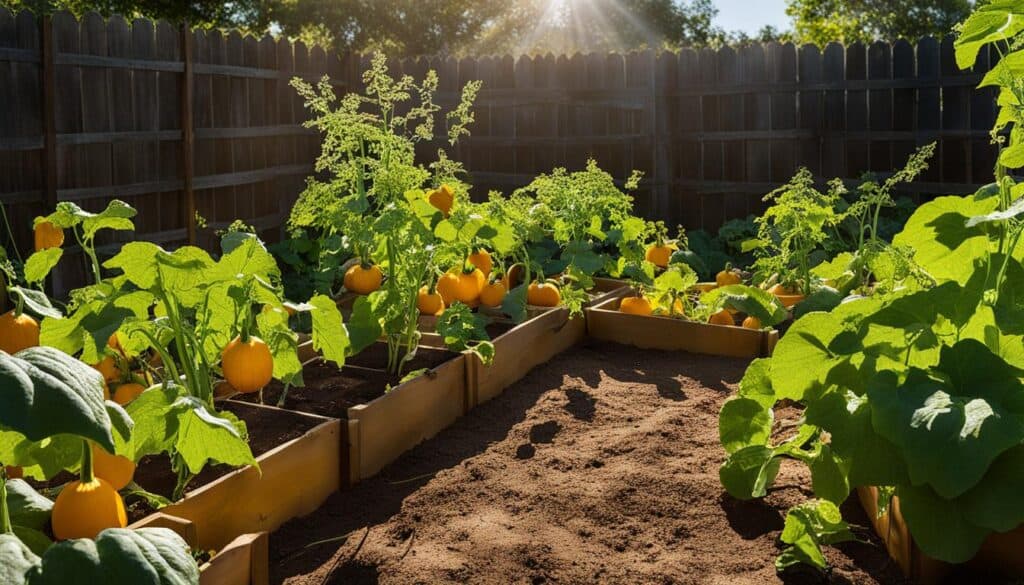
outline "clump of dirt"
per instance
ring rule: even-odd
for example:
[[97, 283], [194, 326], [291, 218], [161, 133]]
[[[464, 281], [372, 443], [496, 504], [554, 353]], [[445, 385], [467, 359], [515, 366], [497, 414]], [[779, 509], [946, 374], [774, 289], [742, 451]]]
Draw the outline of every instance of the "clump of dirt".
[[[641, 350], [610, 344], [587, 344], [554, 359], [496, 398], [354, 489], [334, 496], [316, 513], [288, 524], [270, 538], [273, 581], [294, 584], [346, 583], [676, 583], [751, 584], [780, 582], [773, 565], [787, 508], [810, 497], [808, 476], [798, 465], [784, 465], [776, 487], [764, 501], [740, 502], [723, 493], [717, 471], [724, 458], [717, 432], [717, 413], [748, 365], [740, 360]], [[864, 541], [827, 548], [831, 573], [797, 572], [786, 577], [793, 582], [898, 583], [902, 579], [856, 506], [847, 504], [845, 512]], [[788, 409], [780, 417], [800, 414]]]

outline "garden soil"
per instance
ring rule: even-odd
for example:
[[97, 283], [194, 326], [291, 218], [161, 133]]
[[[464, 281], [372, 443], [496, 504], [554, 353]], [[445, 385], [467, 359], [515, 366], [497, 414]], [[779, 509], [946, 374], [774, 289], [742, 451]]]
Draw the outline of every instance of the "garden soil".
[[[802, 570], [779, 577], [773, 566], [787, 508], [810, 497], [808, 475], [796, 465], [784, 464], [775, 488], [764, 501], [739, 502], [724, 493], [717, 476], [724, 454], [718, 441], [717, 416], [723, 402], [735, 388], [747, 364], [742, 360], [648, 351], [601, 343], [586, 343], [541, 366], [501, 396], [481, 406], [447, 430], [399, 459], [377, 476], [331, 498], [316, 514], [291, 522], [271, 536], [271, 582], [292, 584], [435, 583], [698, 583], [707, 584], [816, 583], [901, 583], [900, 574], [870, 530], [865, 514], [850, 500], [843, 509], [861, 540], [825, 549], [832, 568], [826, 575]], [[779, 431], [793, 423], [800, 413], [790, 407], [777, 413]]]

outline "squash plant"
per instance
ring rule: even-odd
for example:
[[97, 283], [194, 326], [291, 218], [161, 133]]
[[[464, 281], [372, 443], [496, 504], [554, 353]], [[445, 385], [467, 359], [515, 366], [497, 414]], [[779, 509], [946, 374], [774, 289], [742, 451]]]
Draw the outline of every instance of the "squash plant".
[[[315, 117], [305, 124], [324, 133], [324, 142], [315, 167], [325, 178], [312, 178], [292, 212], [291, 226], [318, 229], [328, 237], [338, 237], [356, 262], [348, 268], [347, 289], [362, 296], [355, 301], [349, 327], [351, 342], [348, 353], [356, 353], [384, 335], [388, 345], [388, 372], [399, 376], [418, 346], [418, 300], [421, 287], [432, 289], [439, 273], [466, 268], [469, 255], [480, 245], [502, 250], [508, 247], [508, 229], [462, 209], [467, 203], [466, 187], [457, 179], [462, 169], [441, 152], [429, 167], [415, 162], [416, 145], [433, 139], [439, 107], [432, 102], [439, 80], [433, 70], [419, 83], [407, 75], [395, 80], [389, 75], [386, 58], [378, 53], [363, 76], [367, 95], [350, 94], [339, 99], [326, 79], [315, 88], [298, 78], [292, 82]], [[445, 114], [449, 144], [455, 144], [473, 121], [471, 107], [480, 83], [467, 83], [458, 106]], [[364, 287], [361, 272], [376, 272], [374, 280]]]
[[[922, 552], [953, 564], [970, 560], [990, 534], [1011, 530], [1024, 522], [1019, 493], [1024, 488], [1019, 471], [1024, 467], [1024, 331], [1020, 291], [1024, 285], [1024, 251], [1020, 246], [1024, 190], [1007, 172], [1024, 166], [1022, 123], [1024, 52], [1018, 49], [1024, 26], [1024, 10], [1019, 2], [996, 1], [981, 7], [963, 24], [955, 49], [961, 67], [971, 66], [980, 50], [991, 44], [1007, 53], [981, 84], [999, 87], [1001, 112], [994, 136], [1001, 147], [995, 182], [972, 195], [941, 197], [919, 207], [893, 244], [913, 248], [913, 260], [936, 284], [930, 287], [910, 286], [841, 304], [832, 311], [810, 313], [794, 324], [770, 358], [753, 362], [741, 382], [738, 395], [726, 402], [720, 414], [720, 436], [728, 457], [719, 474], [728, 493], [742, 499], [762, 497], [771, 489], [782, 458], [796, 459], [809, 467], [816, 501], [840, 505], [855, 486], [879, 486], [881, 511], [897, 496], [910, 533]], [[789, 546], [776, 564], [781, 570], [797, 562], [825, 567], [818, 545], [850, 537], [832, 505], [808, 505], [790, 511], [783, 539]], [[785, 400], [803, 404], [804, 414], [793, 432], [780, 443], [771, 437], [775, 403]]]
[[[209, 462], [239, 465], [256, 463], [247, 444], [245, 425], [229, 413], [216, 410], [213, 389], [220, 373], [231, 381], [234, 372], [252, 373], [264, 369], [261, 385], [271, 376], [289, 384], [301, 384], [302, 367], [297, 354], [297, 335], [288, 328], [288, 313], [281, 297], [279, 270], [272, 256], [254, 235], [231, 231], [222, 237], [222, 256], [216, 261], [205, 251], [187, 245], [171, 253], [147, 241], [128, 243], [102, 267], [120, 273], [73, 292], [68, 316], [43, 320], [41, 342], [93, 364], [115, 359], [116, 370], [142, 366], [148, 370], [134, 373], [134, 382], [160, 382], [156, 386], [138, 395], [127, 407], [140, 429], [131, 440], [119, 441], [116, 453], [135, 463], [147, 455], [168, 453], [178, 479], [172, 497], [179, 500], [190, 480]], [[328, 359], [343, 361], [347, 338], [334, 302], [315, 297], [309, 304], [289, 306], [312, 314], [314, 344]], [[246, 367], [230, 366], [235, 350], [231, 343], [260, 346], [263, 353]], [[134, 210], [123, 208], [117, 220], [129, 222]], [[82, 220], [84, 234], [93, 233], [91, 218]], [[59, 214], [68, 212], [60, 209], [53, 218], [58, 225], [69, 225]], [[45, 475], [44, 470], [25, 470], [34, 477]]]
[[[132, 433], [132, 421], [118, 405], [103, 399], [103, 376], [56, 349], [42, 347], [26, 350], [15, 356], [0, 351], [0, 384], [5, 390], [0, 396], [0, 567], [0, 581], [6, 584], [89, 582], [153, 584], [169, 582], [199, 584], [199, 569], [186, 542], [167, 529], [124, 530], [122, 520], [103, 522], [91, 496], [90, 504], [80, 509], [70, 509], [60, 501], [72, 499], [74, 494], [61, 492], [57, 506], [22, 480], [8, 478], [5, 464], [38, 462], [62, 456], [63, 445], [76, 445], [83, 458], [83, 482], [92, 474], [89, 461], [90, 443], [112, 451], [117, 437], [124, 437]], [[50, 525], [58, 536], [69, 522], [96, 531], [95, 538], [78, 538], [52, 543], [44, 530]], [[119, 503], [120, 495], [107, 494]], [[12, 456], [11, 444], [19, 445]], [[103, 480], [94, 480], [103, 489]]]

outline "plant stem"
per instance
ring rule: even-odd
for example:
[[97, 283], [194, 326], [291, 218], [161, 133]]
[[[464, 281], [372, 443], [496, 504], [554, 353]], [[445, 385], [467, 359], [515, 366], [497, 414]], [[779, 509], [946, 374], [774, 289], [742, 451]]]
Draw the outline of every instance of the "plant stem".
[[82, 457], [80, 479], [81, 483], [91, 483], [95, 478], [93, 470], [93, 457], [91, 445], [88, 440], [83, 440], [83, 453]]
[[7, 491], [6, 487], [7, 479], [6, 472], [2, 465], [0, 467], [0, 534], [13, 534], [13, 529], [7, 502]]
[[71, 228], [74, 235], [79, 245], [86, 254], [90, 260], [90, 263], [96, 284], [99, 284], [102, 280], [100, 268], [97, 255], [91, 242], [88, 246], [75, 228]]

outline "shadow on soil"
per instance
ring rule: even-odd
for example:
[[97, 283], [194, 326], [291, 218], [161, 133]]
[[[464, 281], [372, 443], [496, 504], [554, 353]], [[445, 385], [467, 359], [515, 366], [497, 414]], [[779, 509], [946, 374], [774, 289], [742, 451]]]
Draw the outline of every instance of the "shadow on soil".
[[[453, 426], [404, 455], [376, 476], [334, 496], [310, 516], [292, 521], [271, 535], [271, 583], [279, 583], [289, 577], [317, 572], [322, 566], [329, 569], [320, 582], [353, 584], [378, 583], [378, 569], [351, 556], [331, 560], [346, 543], [358, 544], [365, 527], [383, 523], [400, 511], [403, 500], [429, 482], [435, 475], [483, 452], [493, 443], [503, 440], [512, 428], [526, 419], [528, 412], [546, 392], [563, 388], [564, 375], [575, 376], [585, 373], [565, 371], [565, 364], [538, 367], [531, 375], [531, 383], [514, 386], [493, 400], [474, 409], [471, 416], [461, 418]], [[581, 395], [569, 394], [569, 408], [578, 410], [578, 418], [592, 420], [596, 401], [585, 392], [577, 391]], [[529, 430], [532, 443], [550, 443], [560, 429], [556, 422], [538, 424]], [[533, 444], [520, 445], [519, 458], [533, 457]]]

